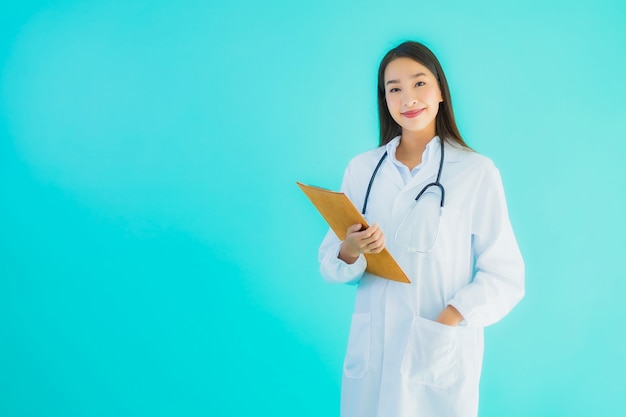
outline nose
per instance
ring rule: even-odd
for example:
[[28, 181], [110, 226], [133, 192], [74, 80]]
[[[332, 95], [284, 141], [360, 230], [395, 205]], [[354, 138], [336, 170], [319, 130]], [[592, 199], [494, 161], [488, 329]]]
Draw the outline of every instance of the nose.
[[418, 101], [416, 94], [411, 91], [405, 91], [402, 98], [403, 100], [403, 105], [407, 107], [411, 107], [415, 105]]

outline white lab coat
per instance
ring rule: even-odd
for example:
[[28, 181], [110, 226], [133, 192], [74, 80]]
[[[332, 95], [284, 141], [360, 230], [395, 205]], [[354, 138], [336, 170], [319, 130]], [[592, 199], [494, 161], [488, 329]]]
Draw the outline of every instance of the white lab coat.
[[[438, 136], [433, 141], [430, 156], [418, 173], [405, 185], [396, 166], [387, 158], [380, 168], [372, 188], [366, 213], [369, 224], [378, 223], [386, 237], [386, 246], [411, 280], [410, 285], [380, 278], [365, 272], [366, 262], [363, 256], [350, 266], [337, 258], [341, 243], [333, 232], [329, 231], [320, 247], [319, 256], [322, 276], [329, 282], [358, 284], [342, 380], [341, 417], [476, 417], [478, 409], [478, 387], [483, 357], [483, 327], [495, 323], [508, 313], [524, 295], [524, 264], [510, 224], [499, 171], [489, 159], [477, 153], [446, 143], [444, 165], [441, 178], [446, 198], [436, 245], [429, 254], [411, 253], [397, 246], [394, 237], [397, 226], [420, 190], [435, 179], [439, 165], [440, 143]], [[342, 189], [360, 211], [370, 178], [386, 147], [380, 147], [355, 157], [349, 164], [343, 180]], [[466, 319], [457, 327], [445, 326], [433, 321], [448, 304], [454, 306]]]

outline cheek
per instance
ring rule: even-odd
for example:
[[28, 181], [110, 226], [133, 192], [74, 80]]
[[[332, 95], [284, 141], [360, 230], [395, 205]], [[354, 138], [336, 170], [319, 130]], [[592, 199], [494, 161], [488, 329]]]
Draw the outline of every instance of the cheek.
[[397, 109], [398, 105], [398, 100], [397, 96], [386, 96], [386, 102], [388, 110], [393, 114], [395, 109]]
[[438, 89], [434, 89], [429, 92], [429, 99], [432, 101], [439, 102], [442, 100], [442, 96], [440, 91]]

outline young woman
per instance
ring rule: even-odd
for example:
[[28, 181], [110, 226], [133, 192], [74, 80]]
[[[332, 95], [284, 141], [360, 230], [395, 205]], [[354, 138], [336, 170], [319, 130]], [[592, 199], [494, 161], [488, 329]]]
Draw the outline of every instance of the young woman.
[[[358, 224], [350, 227], [343, 242], [330, 230], [320, 248], [319, 257], [323, 277], [329, 282], [358, 284], [343, 374], [341, 404], [341, 417], [475, 417], [478, 411], [478, 390], [483, 354], [483, 328], [503, 318], [524, 295], [524, 265], [509, 219], [499, 171], [489, 159], [471, 150], [462, 139], [455, 122], [448, 85], [440, 63], [428, 48], [417, 42], [406, 42], [387, 52], [380, 65], [378, 75], [378, 103], [380, 126], [380, 147], [356, 156], [346, 168], [342, 189], [356, 206], [362, 208], [371, 226], [365, 230]], [[364, 254], [380, 252], [386, 246], [411, 280], [410, 285], [388, 280], [367, 273]]]

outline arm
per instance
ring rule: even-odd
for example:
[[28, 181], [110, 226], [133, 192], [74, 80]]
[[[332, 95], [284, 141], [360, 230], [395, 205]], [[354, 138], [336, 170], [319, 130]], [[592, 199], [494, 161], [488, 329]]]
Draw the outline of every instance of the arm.
[[449, 304], [440, 314], [436, 320], [439, 323], [450, 326], [456, 326], [460, 324], [464, 319], [460, 312], [454, 307]]
[[[366, 260], [363, 254], [368, 253], [378, 253], [382, 251], [386, 242], [383, 234], [376, 224], [372, 225], [368, 229], [361, 231], [362, 224], [355, 224], [348, 228], [345, 240], [340, 242], [332, 230], [329, 230], [319, 250], [320, 271], [324, 279], [330, 282], [356, 284], [362, 276], [366, 267]], [[353, 202], [353, 188], [351, 183], [352, 173], [351, 165], [349, 165], [344, 174], [341, 189]]]
[[448, 306], [455, 308], [469, 326], [487, 326], [500, 320], [513, 308], [524, 295], [524, 264], [509, 220], [503, 187], [498, 170], [492, 166], [486, 173], [477, 191], [477, 195], [473, 210], [472, 226], [473, 240], [473, 249], [475, 256], [475, 274], [472, 282], [457, 292]]
[[339, 258], [343, 242], [339, 240], [332, 230], [329, 230], [319, 249], [318, 258], [320, 265], [320, 273], [325, 280], [332, 283], [339, 283], [354, 284], [358, 283], [364, 272], [366, 267], [366, 260], [364, 256], [360, 254], [351, 264]]

